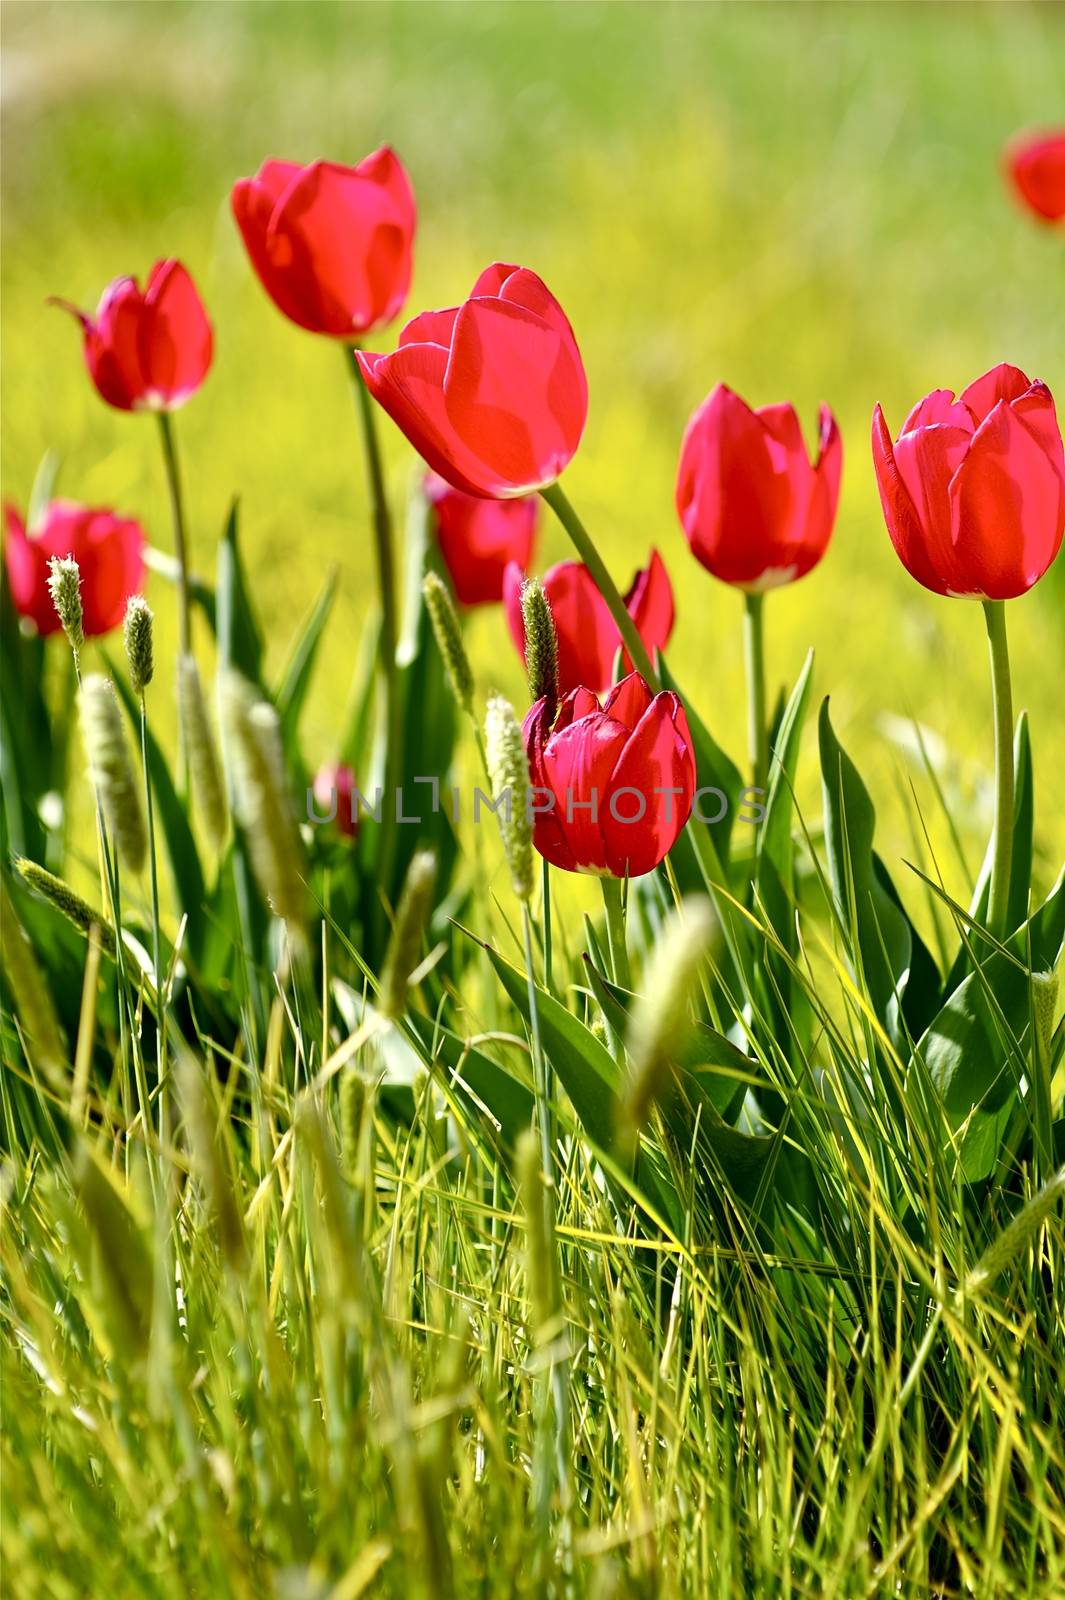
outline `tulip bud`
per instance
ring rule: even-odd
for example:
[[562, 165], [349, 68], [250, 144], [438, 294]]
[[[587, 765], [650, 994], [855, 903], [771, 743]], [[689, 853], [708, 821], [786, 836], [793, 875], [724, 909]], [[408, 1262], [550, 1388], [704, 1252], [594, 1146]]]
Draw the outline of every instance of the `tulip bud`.
[[500, 824], [514, 891], [521, 901], [529, 901], [533, 891], [533, 858], [529, 771], [521, 727], [509, 702], [494, 695], [488, 702], [485, 729], [487, 767], [494, 798], [507, 797], [499, 813]]
[[416, 853], [410, 863], [397, 909], [382, 974], [378, 1008], [385, 1017], [393, 1019], [401, 1015], [405, 1007], [410, 980], [420, 961], [422, 943], [431, 912], [437, 871], [437, 861], [434, 851], [424, 850]]
[[101, 675], [91, 674], [83, 680], [80, 692], [80, 704], [83, 734], [90, 767], [90, 773], [121, 859], [132, 872], [139, 873], [144, 865], [147, 852], [147, 837], [140, 798], [140, 790], [127, 743], [121, 713], [110, 681]]
[[47, 582], [52, 601], [63, 629], [76, 656], [81, 652], [84, 642], [80, 571], [78, 563], [70, 557], [51, 557], [48, 562], [49, 574]]
[[113, 958], [116, 952], [115, 931], [102, 912], [95, 909], [79, 896], [67, 883], [36, 863], [25, 858], [16, 858], [15, 865], [25, 882], [47, 900], [81, 932], [87, 936], [94, 926], [98, 929], [101, 949]]
[[251, 685], [236, 673], [228, 672], [222, 681], [221, 706], [228, 744], [233, 753], [236, 812], [246, 836], [258, 885], [277, 916], [287, 921], [290, 931], [301, 929], [305, 908], [305, 894], [300, 872], [302, 853], [288, 793], [278, 717], [273, 707], [257, 698]]
[[178, 699], [180, 728], [187, 753], [192, 781], [207, 832], [214, 847], [218, 850], [224, 841], [227, 827], [227, 807], [219, 760], [205, 704], [200, 676], [195, 659], [189, 653], [181, 653], [178, 662]]
[[520, 594], [525, 644], [525, 661], [531, 700], [535, 702], [542, 698], [547, 701], [549, 717], [552, 721], [559, 698], [559, 651], [557, 634], [551, 609], [543, 583], [537, 579], [529, 579], [522, 583]]
[[124, 641], [131, 687], [136, 695], [140, 696], [152, 680], [154, 673], [153, 630], [154, 617], [150, 607], [141, 595], [132, 595], [127, 602], [124, 623]]
[[684, 900], [672, 913], [658, 940], [644, 976], [643, 993], [635, 1000], [629, 1019], [626, 1042], [630, 1068], [619, 1097], [618, 1122], [623, 1135], [633, 1141], [646, 1122], [652, 1109], [672, 1084], [674, 1064], [690, 1029], [689, 1006], [698, 989], [702, 965], [713, 944], [717, 924], [709, 900], [697, 895]]
[[462, 636], [461, 626], [452, 600], [442, 580], [434, 573], [429, 572], [423, 579], [422, 590], [426, 607], [455, 698], [468, 715], [473, 716], [473, 677]]

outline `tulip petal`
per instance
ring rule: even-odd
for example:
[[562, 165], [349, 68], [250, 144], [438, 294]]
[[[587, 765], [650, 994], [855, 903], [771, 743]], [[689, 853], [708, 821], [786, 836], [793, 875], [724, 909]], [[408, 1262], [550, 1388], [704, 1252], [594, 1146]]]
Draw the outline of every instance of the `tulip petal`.
[[950, 587], [931, 562], [921, 521], [896, 463], [891, 437], [881, 408], [878, 403], [874, 409], [872, 425], [872, 455], [885, 521], [891, 541], [902, 563], [915, 579], [934, 592], [946, 594]]
[[448, 353], [437, 344], [408, 344], [388, 356], [357, 352], [357, 359], [370, 392], [421, 455], [429, 467], [455, 487], [472, 494], [484, 494], [485, 466], [467, 447], [455, 431], [445, 407], [443, 385]]
[[653, 700], [652, 692], [643, 677], [637, 671], [632, 671], [611, 689], [603, 705], [603, 711], [631, 731], [635, 728]]
[[946, 424], [933, 424], [899, 436], [894, 445], [894, 462], [922, 527], [924, 555], [942, 587], [940, 592], [965, 593], [964, 580], [956, 569], [949, 489], [954, 474], [964, 460], [973, 438], [966, 430]]
[[[615, 765], [611, 789], [602, 820], [607, 865], [615, 876], [640, 876], [652, 870], [668, 854], [688, 819], [694, 794], [695, 774], [686, 717], [676, 695], [665, 693], [653, 698], [635, 727]], [[624, 789], [635, 792], [623, 796], [618, 792]]]
[[[237, 181], [231, 193], [231, 208], [252, 265], [263, 287], [282, 313], [291, 321], [312, 331], [318, 331], [309, 316], [303, 291], [305, 284], [288, 273], [283, 263], [276, 265], [271, 251], [267, 246], [267, 236], [278, 195], [259, 179]], [[272, 168], [289, 168], [289, 163], [266, 163]], [[293, 166], [288, 182], [302, 169]]]
[[86, 324], [84, 352], [89, 372], [101, 396], [111, 405], [124, 410], [133, 409], [143, 394], [145, 386], [139, 351], [139, 328], [143, 311], [143, 298], [134, 279], [127, 277], [115, 280], [105, 291], [95, 317]]
[[455, 319], [458, 313], [458, 308], [450, 308], [445, 310], [429, 311], [418, 314], [406, 324], [400, 333], [398, 343], [400, 347], [417, 343], [431, 343], [439, 345], [446, 350], [450, 348]]
[[676, 492], [677, 511], [696, 558], [720, 580], [742, 586], [755, 585], [767, 570], [787, 565], [789, 558], [779, 535], [791, 518], [791, 487], [788, 474], [777, 470], [770, 454], [771, 434], [741, 398], [720, 384], [690, 420], [683, 443]]
[[[625, 598], [625, 604], [649, 653], [664, 650], [672, 633], [675, 617], [673, 590], [665, 565], [657, 549], [652, 548], [647, 567], [638, 572]], [[626, 652], [625, 660], [627, 669], [632, 669]]]
[[625, 727], [602, 713], [597, 712], [581, 718], [551, 735], [543, 748], [543, 769], [546, 782], [556, 796], [559, 823], [579, 868], [601, 872], [607, 869], [603, 825], [615, 766], [630, 735]]
[[36, 540], [28, 537], [24, 522], [14, 505], [6, 502], [4, 509], [6, 536], [4, 544], [4, 552], [12, 601], [17, 614], [31, 620], [40, 635], [47, 635], [58, 630], [60, 623], [47, 587], [47, 556]]
[[921, 400], [907, 416], [900, 430], [900, 434], [911, 432], [918, 428], [935, 424], [947, 424], [971, 432], [975, 425], [973, 413], [968, 406], [955, 398], [952, 390], [941, 389], [932, 392]]
[[615, 657], [620, 645], [620, 635], [606, 602], [587, 568], [577, 561], [566, 561], [553, 566], [544, 575], [543, 582], [557, 634], [560, 692], [564, 695], [581, 685], [600, 694], [610, 685]]
[[975, 434], [971, 448], [949, 488], [955, 546], [955, 569], [961, 576], [954, 592], [995, 599], [1010, 599], [1027, 591], [1045, 572], [1061, 547], [1064, 515], [1061, 474], [1043, 446], [1010, 405], [1000, 401]]
[[213, 345], [212, 330], [202, 303], [187, 270], [176, 260], [155, 264], [150, 274], [138, 330], [138, 356], [147, 391], [144, 398], [149, 404], [154, 400], [169, 409], [183, 404], [201, 385], [211, 364]]
[[353, 337], [393, 319], [408, 291], [411, 265], [409, 248], [414, 209], [361, 170], [317, 161], [300, 172], [274, 208], [264, 242], [273, 267], [294, 282], [303, 314], [302, 325], [339, 337]]
[[978, 425], [985, 420], [1000, 400], [1013, 401], [1024, 395], [1031, 387], [1030, 380], [1021, 370], [1003, 362], [972, 383], [962, 392], [959, 400], [967, 406]]
[[481, 489], [500, 495], [529, 492], [553, 482], [568, 463], [578, 445], [586, 417], [587, 391], [583, 370], [571, 344], [533, 312], [505, 300], [472, 299], [458, 309], [444, 389], [447, 412], [455, 431], [468, 441], [476, 440], [477, 453], [487, 468]]

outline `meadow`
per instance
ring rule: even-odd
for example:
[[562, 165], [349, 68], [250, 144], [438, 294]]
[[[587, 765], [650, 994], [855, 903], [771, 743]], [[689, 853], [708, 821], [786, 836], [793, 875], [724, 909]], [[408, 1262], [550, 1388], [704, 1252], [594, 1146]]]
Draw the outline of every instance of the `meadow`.
[[[93, 308], [105, 283], [173, 255], [192, 271], [216, 332], [212, 371], [174, 423], [185, 479], [196, 654], [206, 685], [219, 673], [226, 802], [237, 820], [213, 840], [179, 773], [174, 583], [152, 570], [156, 677], [145, 698], [161, 911], [143, 872], [116, 877], [70, 715], [75, 690], [64, 638], [28, 640], [4, 610], [4, 672], [25, 684], [50, 781], [5, 724], [3, 1071], [3, 1590], [13, 1596], [223, 1595], [335, 1600], [377, 1595], [1058, 1596], [1065, 1586], [1062, 1011], [1065, 558], [1008, 608], [1019, 767], [1009, 918], [993, 927], [980, 870], [996, 818], [992, 706], [980, 605], [930, 594], [906, 573], [887, 537], [868, 440], [875, 401], [896, 431], [917, 398], [1009, 361], [1065, 397], [1062, 234], [1021, 213], [999, 168], [1015, 131], [1059, 120], [1065, 97], [1065, 9], [1050, 5], [160, 4], [12, 3], [4, 7], [1, 432], [4, 498], [24, 510], [47, 453], [59, 494], [141, 518], [154, 550], [174, 549], [166, 484], [153, 420], [105, 407], [86, 378], [76, 329], [47, 296]], [[564, 484], [621, 590], [657, 547], [678, 598], [667, 671], [692, 711], [699, 778], [748, 763], [740, 596], [692, 559], [672, 499], [688, 415], [721, 380], [757, 406], [790, 399], [812, 444], [821, 402], [839, 419], [844, 471], [834, 538], [814, 572], [768, 597], [766, 645], [775, 760], [766, 830], [707, 830], [626, 889], [627, 940], [594, 878], [538, 866], [527, 896], [507, 828], [432, 825], [380, 855], [369, 823], [355, 843], [295, 825], [265, 865], [239, 798], [256, 759], [269, 805], [276, 770], [254, 739], [274, 712], [294, 812], [319, 764], [344, 756], [367, 781], [385, 760], [375, 738], [373, 505], [343, 353], [279, 316], [250, 270], [228, 196], [268, 156], [353, 163], [385, 142], [399, 151], [418, 196], [413, 284], [398, 322], [364, 341], [381, 351], [422, 307], [458, 305], [487, 261], [523, 262], [544, 277], [572, 321], [589, 381], [588, 425]], [[498, 692], [523, 716], [532, 696], [499, 605], [465, 616], [473, 724], [454, 703], [419, 585], [434, 560], [410, 444], [377, 414], [407, 611], [402, 768], [479, 782], [486, 704]], [[83, 669], [116, 678], [140, 782], [140, 719], [118, 633], [84, 647]], [[37, 857], [94, 910], [79, 929], [16, 862]], [[573, 555], [565, 530], [543, 507], [535, 570]]]

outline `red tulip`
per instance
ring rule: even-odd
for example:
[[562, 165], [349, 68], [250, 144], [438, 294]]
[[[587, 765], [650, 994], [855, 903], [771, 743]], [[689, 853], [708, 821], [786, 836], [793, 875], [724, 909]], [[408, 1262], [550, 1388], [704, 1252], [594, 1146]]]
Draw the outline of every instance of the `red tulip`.
[[696, 785], [695, 765], [686, 714], [676, 695], [668, 691], [653, 696], [645, 680], [634, 671], [611, 690], [603, 705], [586, 687], [573, 690], [563, 701], [552, 729], [545, 700], [538, 700], [526, 716], [523, 728], [534, 794], [534, 844], [551, 864], [563, 869], [619, 877], [644, 875], [658, 865], [671, 849], [690, 816]]
[[119, 517], [108, 510], [85, 507], [58, 499], [47, 506], [38, 526], [29, 533], [14, 506], [5, 505], [6, 542], [5, 554], [12, 599], [18, 614], [32, 621], [41, 636], [57, 632], [61, 626], [47, 585], [49, 557], [74, 557], [80, 568], [84, 635], [103, 635], [122, 624], [127, 599], [143, 586], [145, 534], [137, 521]]
[[553, 483], [576, 453], [587, 415], [587, 383], [574, 335], [563, 311], [541, 280], [527, 269], [496, 263], [482, 273], [462, 307], [419, 314], [401, 331], [398, 349], [390, 355], [358, 354], [366, 385], [430, 466], [456, 488], [485, 498], [504, 498], [528, 494]]
[[[550, 568], [542, 579], [555, 624], [558, 641], [560, 693], [564, 694], [581, 686], [603, 694], [610, 688], [616, 654], [621, 645], [620, 634], [604, 599], [586, 566], [575, 561], [565, 561]], [[647, 567], [637, 573], [624, 599], [638, 632], [650, 654], [665, 648], [674, 625], [674, 607], [672, 586], [660, 554], [652, 548]], [[517, 562], [507, 568], [503, 581], [503, 600], [512, 637], [524, 661], [525, 640], [520, 591], [525, 576]], [[632, 664], [625, 653], [623, 671], [632, 671]]]
[[716, 578], [757, 594], [804, 577], [824, 555], [831, 536], [837, 508], [842, 458], [841, 438], [833, 414], [823, 405], [819, 414], [819, 447], [817, 461], [811, 465], [795, 409], [787, 403], [754, 410], [724, 385], [719, 385], [691, 417], [683, 440], [676, 486], [676, 509], [695, 557]]
[[939, 594], [1001, 600], [1025, 593], [1047, 570], [1061, 545], [1065, 514], [1065, 455], [1051, 394], [1042, 382], [1032, 382], [1017, 368], [1002, 364], [975, 381], [955, 400], [951, 390], [934, 390], [910, 412], [894, 445], [879, 404], [873, 414], [872, 449], [888, 533], [903, 564], [918, 581]]
[[324, 764], [319, 769], [313, 782], [313, 797], [317, 811], [316, 821], [333, 823], [339, 833], [353, 839], [358, 833], [357, 790], [352, 767], [342, 764]]
[[385, 146], [353, 167], [319, 160], [308, 166], [273, 160], [265, 161], [255, 178], [239, 180], [233, 187], [230, 204], [254, 270], [268, 294], [286, 317], [307, 330], [350, 342], [395, 318], [409, 290], [416, 216], [415, 203], [409, 177], [396, 154]]
[[1022, 135], [1008, 146], [1005, 156], [1006, 171], [1020, 199], [1042, 221], [1057, 222], [1065, 221], [1065, 128], [1048, 134], [1036, 135]]
[[439, 546], [458, 601], [466, 606], [498, 602], [504, 597], [504, 571], [511, 562], [523, 569], [530, 565], [540, 502], [533, 496], [500, 501], [472, 496], [453, 488], [435, 473], [427, 474], [424, 491], [433, 510]]
[[132, 277], [117, 278], [105, 290], [94, 318], [63, 300], [52, 301], [72, 313], [81, 324], [84, 336], [84, 355], [89, 374], [103, 400], [120, 410], [174, 411], [184, 404], [202, 385], [212, 362], [213, 344], [211, 324], [191, 278], [180, 262], [171, 259], [153, 265], [143, 294]]

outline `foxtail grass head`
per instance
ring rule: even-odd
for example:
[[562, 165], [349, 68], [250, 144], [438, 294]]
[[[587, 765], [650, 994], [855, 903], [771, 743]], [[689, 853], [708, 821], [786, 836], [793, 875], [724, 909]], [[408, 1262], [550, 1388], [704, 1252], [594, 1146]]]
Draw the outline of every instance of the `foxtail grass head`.
[[123, 626], [124, 643], [130, 682], [134, 694], [140, 696], [151, 682], [154, 674], [154, 647], [153, 642], [154, 614], [143, 597], [138, 594], [130, 596], [127, 602]]
[[80, 571], [77, 561], [70, 557], [52, 557], [49, 561], [48, 587], [58, 618], [77, 659], [84, 645], [83, 616]]
[[521, 590], [521, 606], [525, 638], [525, 661], [531, 699], [534, 703], [542, 698], [548, 702], [548, 720], [552, 722], [559, 699], [559, 659], [557, 631], [544, 585], [538, 578], [524, 580]]
[[530, 782], [528, 763], [521, 728], [512, 706], [503, 697], [493, 696], [488, 703], [485, 727], [486, 760], [494, 799], [501, 804], [499, 810], [500, 824], [514, 893], [526, 903], [532, 896], [534, 880]]
[[618, 1133], [626, 1143], [633, 1144], [651, 1114], [652, 1107], [668, 1094], [674, 1080], [675, 1065], [691, 1029], [690, 1008], [699, 988], [704, 962], [713, 949], [718, 924], [709, 901], [703, 896], [691, 896], [675, 908], [657, 940], [641, 984], [642, 992], [631, 1008], [626, 1040], [629, 1068], [620, 1090], [617, 1112]]
[[454, 603], [446, 586], [437, 574], [430, 572], [423, 577], [422, 590], [425, 604], [455, 699], [468, 715], [473, 716], [473, 676], [462, 635], [461, 625]]
[[393, 1019], [401, 1015], [405, 1008], [408, 988], [421, 959], [422, 945], [432, 910], [437, 871], [437, 860], [434, 851], [424, 850], [416, 852], [410, 863], [398, 905], [382, 974], [378, 1008], [384, 1016]]
[[183, 653], [178, 658], [178, 698], [180, 729], [188, 759], [193, 790], [208, 837], [216, 850], [221, 848], [227, 833], [228, 811], [219, 757], [207, 710], [197, 663], [191, 654]]
[[285, 921], [291, 933], [302, 933], [306, 910], [306, 895], [301, 873], [303, 854], [286, 778], [279, 720], [275, 708], [260, 698], [245, 678], [231, 671], [224, 675], [221, 686], [221, 712], [233, 768], [235, 809], [246, 838], [256, 879], [274, 914]]
[[15, 858], [15, 866], [26, 885], [48, 902], [82, 933], [88, 936], [94, 926], [98, 931], [100, 945], [103, 951], [113, 958], [116, 953], [115, 931], [108, 919], [79, 895], [68, 883], [37, 863], [25, 858]]
[[81, 721], [91, 777], [96, 789], [104, 815], [122, 862], [134, 873], [142, 871], [147, 855], [147, 837], [138, 781], [127, 741], [121, 712], [110, 680], [100, 674], [90, 674], [83, 679], [80, 690]]

